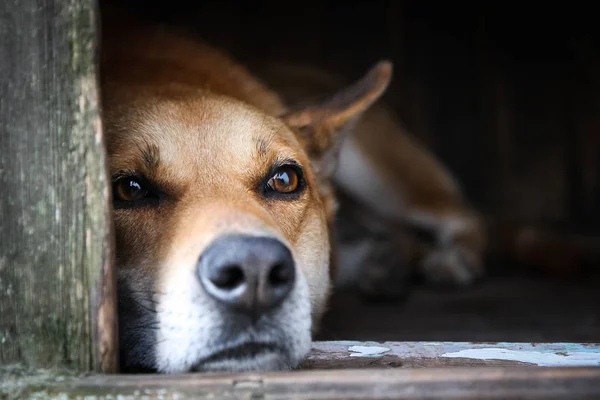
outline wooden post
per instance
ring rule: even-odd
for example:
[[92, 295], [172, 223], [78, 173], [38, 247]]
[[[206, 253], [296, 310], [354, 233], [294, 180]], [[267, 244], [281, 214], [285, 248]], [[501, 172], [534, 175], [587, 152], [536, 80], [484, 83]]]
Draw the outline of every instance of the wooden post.
[[0, 332], [0, 366], [35, 368], [65, 367], [78, 371], [115, 371], [117, 366], [114, 282], [112, 271], [110, 208], [105, 157], [99, 114], [96, 69], [96, 2], [92, 0], [3, 0], [0, 4]]

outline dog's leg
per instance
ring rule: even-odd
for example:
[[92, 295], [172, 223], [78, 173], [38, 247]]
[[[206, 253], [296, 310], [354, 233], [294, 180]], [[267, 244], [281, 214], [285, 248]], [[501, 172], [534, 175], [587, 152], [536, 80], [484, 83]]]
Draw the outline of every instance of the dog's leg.
[[338, 273], [336, 277], [337, 286], [355, 286], [363, 296], [371, 300], [386, 300], [403, 298], [407, 295], [411, 270], [409, 266], [410, 256], [410, 243], [404, 230], [390, 224], [367, 207], [358, 203], [351, 197], [338, 190], [338, 210], [335, 223], [335, 244]]
[[368, 299], [373, 300], [391, 300], [405, 297], [408, 293], [408, 289], [410, 280], [410, 269], [408, 265], [409, 260], [407, 239], [404, 234], [400, 232], [393, 235], [379, 236], [375, 236], [363, 239], [368, 250], [365, 257], [363, 266], [360, 270], [358, 285], [361, 294]]
[[[383, 271], [398, 273], [394, 268], [406, 269], [416, 263], [417, 269], [429, 282], [443, 284], [469, 284], [483, 273], [482, 258], [486, 241], [486, 230], [482, 221], [463, 199], [459, 186], [447, 169], [420, 144], [402, 131], [368, 129], [364, 120], [341, 151], [340, 166], [336, 176], [339, 189], [347, 192], [357, 205], [354, 219], [365, 227], [363, 234], [366, 243], [362, 243], [362, 251], [370, 256], [363, 255], [365, 275], [361, 283], [369, 282]], [[408, 228], [427, 233], [431, 240], [424, 242], [413, 238], [407, 245], [404, 230]], [[417, 262], [413, 262], [414, 248], [423, 247], [419, 252], [425, 252]], [[388, 137], [375, 147], [374, 139], [386, 133]], [[371, 238], [377, 231], [384, 241], [376, 241]], [[383, 255], [392, 256], [382, 269]], [[378, 116], [371, 110], [366, 116]], [[342, 206], [348, 201], [341, 200]], [[400, 262], [401, 253], [405, 256]], [[372, 270], [373, 275], [367, 279]]]
[[[466, 284], [475, 280], [483, 271], [482, 259], [486, 240], [486, 228], [481, 219], [465, 200], [458, 181], [439, 159], [422, 143], [405, 129], [383, 105], [372, 107], [358, 122], [351, 141], [347, 141], [346, 152], [342, 152], [341, 166], [345, 169], [338, 174], [340, 183], [378, 215], [382, 215], [390, 230], [396, 231], [412, 227], [431, 236], [430, 243], [426, 243], [425, 253], [417, 264], [417, 269], [431, 282], [446, 284]], [[423, 246], [416, 239], [409, 248]]]
[[462, 209], [441, 213], [435, 210], [413, 209], [407, 213], [407, 223], [417, 229], [426, 231], [430, 234], [431, 242], [417, 265], [418, 272], [423, 275], [426, 280], [432, 283], [447, 285], [465, 285], [471, 283], [482, 275], [484, 270], [482, 259], [486, 244], [486, 230], [483, 220], [475, 213], [467, 209]]

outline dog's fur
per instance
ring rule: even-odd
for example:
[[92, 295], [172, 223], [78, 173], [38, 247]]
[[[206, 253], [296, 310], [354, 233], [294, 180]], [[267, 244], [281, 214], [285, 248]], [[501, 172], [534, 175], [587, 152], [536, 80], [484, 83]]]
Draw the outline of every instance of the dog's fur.
[[[137, 177], [153, 189], [158, 198], [153, 203], [115, 204], [121, 358], [125, 370], [149, 369], [164, 372], [182, 372], [192, 370], [260, 370], [294, 368], [310, 349], [311, 333], [323, 312], [330, 289], [330, 228], [336, 210], [330, 181], [343, 131], [385, 91], [391, 76], [391, 64], [382, 62], [362, 79], [324, 102], [292, 111], [286, 109], [277, 95], [228, 57], [200, 41], [135, 22], [114, 17], [102, 26], [101, 87], [109, 166], [113, 179]], [[289, 248], [295, 261], [297, 278], [292, 292], [280, 306], [252, 321], [232, 316], [212, 300], [202, 288], [196, 275], [196, 265], [205, 248], [216, 239], [234, 233], [275, 238]], [[302, 166], [305, 189], [293, 199], [264, 198], [261, 185], [276, 165], [289, 162]], [[228, 351], [249, 343], [269, 346], [256, 354], [228, 355]]]

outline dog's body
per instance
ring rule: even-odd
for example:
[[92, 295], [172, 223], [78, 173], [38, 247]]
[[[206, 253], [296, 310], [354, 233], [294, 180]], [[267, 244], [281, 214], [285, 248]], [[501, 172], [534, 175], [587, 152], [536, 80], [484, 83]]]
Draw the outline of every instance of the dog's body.
[[[522, 267], [536, 269], [550, 275], [573, 276], [598, 263], [597, 239], [559, 233], [547, 228], [481, 215], [464, 199], [460, 186], [448, 169], [415, 138], [380, 100], [363, 113], [342, 146], [337, 169], [333, 178], [339, 207], [334, 232], [338, 275], [336, 285], [352, 284], [371, 297], [403, 297], [407, 292], [406, 283], [415, 272], [431, 283], [458, 286], [470, 284], [485, 273], [484, 258], [491, 255]], [[339, 77], [312, 66], [270, 61], [253, 66], [259, 74], [288, 104], [308, 103], [345, 85]]]
[[[341, 149], [339, 163], [333, 179], [340, 204], [336, 229], [336, 247], [338, 263], [338, 284], [355, 283], [367, 294], [374, 296], [401, 296], [405, 289], [403, 282], [416, 268], [429, 282], [457, 285], [470, 284], [483, 273], [482, 259], [486, 244], [486, 228], [481, 218], [463, 198], [459, 185], [451, 174], [416, 138], [412, 137], [383, 102], [377, 102], [361, 115]], [[338, 77], [313, 67], [292, 65], [281, 63], [270, 63], [256, 67], [263, 79], [290, 104], [310, 102], [345, 85]], [[427, 234], [431, 239], [425, 242], [410, 232], [415, 229]]]

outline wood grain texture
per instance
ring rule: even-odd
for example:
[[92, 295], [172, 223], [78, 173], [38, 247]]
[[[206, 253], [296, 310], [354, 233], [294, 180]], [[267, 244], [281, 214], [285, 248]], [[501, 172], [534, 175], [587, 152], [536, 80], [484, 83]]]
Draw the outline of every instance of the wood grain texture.
[[256, 374], [215, 374], [94, 376], [78, 379], [68, 378], [34, 385], [11, 392], [6, 398], [33, 399], [145, 399], [201, 399], [205, 398], [236, 399], [443, 399], [600, 399], [600, 368], [549, 368], [491, 367], [487, 368], [461, 368], [338, 370], [322, 371], [304, 371]]
[[99, 116], [96, 71], [95, 0], [7, 0], [0, 3], [0, 133], [0, 284], [0, 365], [19, 364], [34, 368], [65, 367], [83, 371], [113, 371], [116, 367], [114, 296], [110, 245], [111, 232], [106, 163]]

